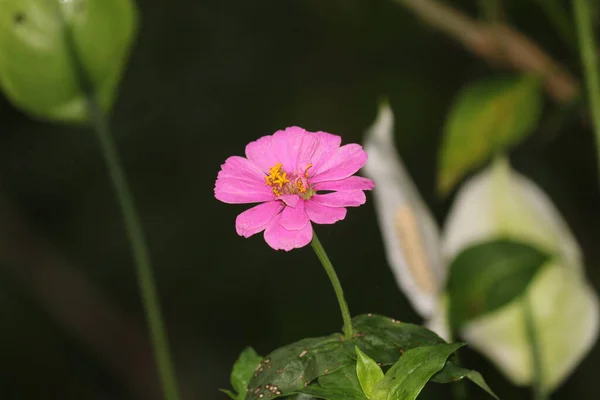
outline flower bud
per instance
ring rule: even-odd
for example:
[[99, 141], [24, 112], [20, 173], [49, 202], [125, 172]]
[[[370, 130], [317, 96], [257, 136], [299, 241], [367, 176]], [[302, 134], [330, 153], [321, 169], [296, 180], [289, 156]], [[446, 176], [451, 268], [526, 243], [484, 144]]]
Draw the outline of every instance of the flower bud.
[[[17, 107], [34, 117], [62, 121], [84, 121], [87, 117], [86, 95], [83, 90], [79, 68], [83, 69], [85, 77], [103, 109], [108, 110], [113, 103], [116, 91], [136, 29], [136, 12], [132, 0], [1, 0], [0, 27], [0, 88]], [[77, 56], [77, 62], [73, 56], [74, 52]]]

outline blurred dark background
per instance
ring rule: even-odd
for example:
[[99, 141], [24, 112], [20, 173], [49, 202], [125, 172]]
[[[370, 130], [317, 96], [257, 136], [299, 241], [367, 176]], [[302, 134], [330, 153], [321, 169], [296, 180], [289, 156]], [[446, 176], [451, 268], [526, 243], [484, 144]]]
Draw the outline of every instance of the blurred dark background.
[[[112, 117], [112, 128], [131, 183], [150, 244], [161, 299], [185, 399], [222, 399], [218, 387], [228, 387], [230, 368], [244, 346], [251, 345], [261, 354], [301, 338], [328, 334], [340, 330], [341, 320], [331, 286], [310, 247], [287, 253], [270, 250], [260, 235], [247, 239], [236, 236], [234, 225], [235, 216], [247, 207], [222, 204], [213, 197], [213, 185], [222, 162], [230, 155], [242, 155], [247, 142], [290, 125], [340, 134], [346, 142], [361, 142], [364, 130], [374, 120], [378, 99], [387, 95], [396, 114], [397, 147], [425, 199], [441, 224], [452, 199], [440, 199], [434, 194], [437, 151], [446, 113], [457, 90], [470, 81], [499, 71], [424, 23], [403, 7], [388, 0], [305, 0], [299, 1], [139, 0], [141, 27]], [[132, 262], [119, 211], [93, 133], [86, 128], [56, 125], [30, 120], [2, 98], [0, 112], [0, 399], [159, 399], [158, 391]], [[586, 115], [577, 112], [553, 123], [558, 107], [548, 100], [540, 129], [512, 154], [513, 164], [548, 192], [566, 218], [583, 246], [592, 285], [600, 288], [600, 212], [593, 138]], [[407, 321], [421, 323], [396, 285], [385, 259], [371, 199], [364, 207], [350, 210], [344, 222], [316, 229], [336, 266], [353, 314], [375, 312]], [[511, 23], [534, 40], [575, 75], [580, 76], [579, 55], [562, 43], [534, 0], [504, 1]], [[596, 347], [552, 398], [599, 398], [600, 348]], [[481, 371], [502, 399], [527, 399], [529, 391], [513, 387], [478, 354], [465, 350], [464, 363]], [[431, 383], [422, 398], [450, 398], [450, 391]], [[479, 10], [475, 1], [447, 2], [476, 17]], [[472, 399], [484, 396], [473, 387]]]

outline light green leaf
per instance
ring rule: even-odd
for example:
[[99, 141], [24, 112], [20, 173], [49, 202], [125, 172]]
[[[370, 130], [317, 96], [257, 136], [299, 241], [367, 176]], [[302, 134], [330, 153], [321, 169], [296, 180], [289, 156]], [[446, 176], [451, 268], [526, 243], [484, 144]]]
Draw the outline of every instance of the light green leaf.
[[442, 370], [449, 356], [465, 344], [461, 343], [454, 343], [452, 344], [442, 344], [418, 347], [407, 351], [388, 371], [385, 375], [384, 379], [375, 385], [372, 398], [375, 400], [415, 400], [425, 385], [438, 371]]
[[371, 394], [374, 386], [378, 382], [384, 377], [383, 372], [376, 362], [364, 353], [355, 345], [355, 348], [357, 359], [356, 371], [361, 388], [368, 398], [371, 398]]
[[[56, 0], [0, 0], [0, 86], [10, 100], [25, 112], [35, 117], [61, 121], [83, 121], [87, 119], [86, 99], [80, 85], [71, 51], [71, 46], [75, 50], [99, 102], [103, 109], [109, 110], [114, 100], [116, 92], [136, 30], [136, 10], [132, 0], [73, 0], [68, 2]], [[70, 48], [68, 37], [73, 39]]]
[[454, 259], [450, 267], [447, 290], [449, 299], [450, 321], [452, 329], [456, 331], [466, 322], [477, 317], [493, 311], [512, 301], [523, 293], [537, 273], [549, 259], [549, 255], [537, 249], [526, 244], [508, 240], [500, 239], [495, 241], [486, 242], [467, 248]]
[[255, 352], [253, 348], [247, 347], [240, 355], [238, 359], [235, 363], [231, 375], [231, 384], [232, 386], [238, 394], [238, 399], [241, 400], [245, 399], [248, 389], [248, 384], [258, 366], [262, 362], [262, 357]]
[[305, 394], [309, 394], [315, 397], [328, 400], [366, 400], [368, 399], [363, 392], [357, 378], [356, 367], [352, 362], [344, 367], [330, 374], [323, 375], [318, 378], [318, 383], [314, 383], [298, 391]]
[[535, 129], [542, 107], [541, 81], [538, 77], [528, 76], [496, 78], [476, 82], [464, 88], [458, 95], [447, 118], [440, 155], [438, 189], [440, 193], [447, 194], [466, 173], [482, 164], [494, 153], [515, 145]]

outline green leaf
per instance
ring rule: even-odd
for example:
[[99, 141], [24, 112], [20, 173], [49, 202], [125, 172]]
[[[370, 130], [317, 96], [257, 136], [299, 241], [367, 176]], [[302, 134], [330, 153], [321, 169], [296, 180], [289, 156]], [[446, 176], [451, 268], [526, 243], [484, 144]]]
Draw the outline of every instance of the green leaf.
[[323, 375], [318, 378], [318, 383], [314, 383], [305, 388], [301, 389], [301, 393], [309, 394], [315, 397], [330, 400], [368, 400], [367, 396], [363, 393], [357, 377], [356, 366], [351, 363], [331, 374]]
[[364, 353], [356, 346], [355, 347], [357, 358], [356, 372], [361, 388], [368, 398], [371, 398], [371, 393], [375, 384], [381, 380], [384, 376], [383, 372], [376, 362]]
[[[391, 365], [397, 362], [399, 356], [409, 349], [425, 345], [443, 344], [447, 343], [436, 334], [421, 326], [405, 323], [383, 316], [368, 314], [370, 315], [361, 315], [353, 318], [353, 325], [356, 335], [352, 342], [361, 348], [363, 352], [368, 352], [374, 360], [384, 366]], [[450, 356], [443, 369], [433, 376], [432, 381], [444, 384], [456, 382], [465, 378], [473, 380], [470, 372], [478, 373], [474, 371], [460, 367], [455, 356]], [[484, 380], [482, 386], [479, 381], [472, 381], [482, 388], [487, 387]], [[487, 392], [494, 396], [491, 390]]]
[[479, 372], [461, 367], [451, 360], [455, 356], [451, 356], [446, 363], [445, 367], [437, 373], [434, 376], [431, 380], [438, 383], [450, 383], [459, 381], [466, 378], [474, 383], [494, 398], [499, 399], [487, 384], [482, 376]]
[[497, 309], [510, 302], [522, 294], [542, 267], [551, 257], [547, 254], [542, 252], [538, 249], [523, 243], [502, 239], [483, 243], [465, 249], [454, 259], [450, 267], [447, 290], [449, 301], [450, 324], [454, 331], [458, 330], [464, 322]]
[[[355, 334], [352, 339], [346, 340], [339, 334], [323, 337], [306, 339], [280, 348], [274, 351], [259, 363], [248, 385], [249, 391], [246, 398], [252, 400], [261, 398], [275, 398], [300, 393], [331, 400], [363, 400], [367, 399], [359, 382], [357, 371], [357, 348], [371, 357], [375, 363], [382, 365], [391, 365], [397, 362], [401, 355], [413, 348], [430, 345], [446, 344], [440, 337], [422, 326], [405, 323], [386, 317], [369, 314], [356, 317], [352, 320]], [[450, 383], [468, 377], [470, 371], [460, 367], [452, 355], [440, 372], [431, 379], [440, 383]]]
[[248, 389], [248, 384], [258, 366], [262, 362], [262, 357], [257, 354], [252, 347], [247, 347], [240, 355], [233, 367], [231, 375], [231, 385], [238, 394], [238, 399], [242, 400], [245, 399]]
[[280, 348], [272, 352], [260, 363], [249, 384], [248, 400], [259, 399], [261, 394], [272, 398], [289, 395], [304, 388], [319, 376], [331, 373], [351, 363], [353, 359], [345, 349], [343, 342], [343, 335], [335, 334], [331, 336], [305, 339]]
[[482, 164], [495, 152], [514, 146], [534, 130], [540, 115], [542, 104], [541, 82], [538, 77], [528, 76], [519, 77], [497, 77], [476, 82], [464, 88], [458, 95], [447, 118], [440, 155], [438, 189], [441, 194], [447, 194], [466, 173]]
[[116, 92], [136, 30], [136, 9], [132, 0], [74, 0], [69, 2], [54, 0], [25, 1], [21, 0], [3, 0], [0, 16], [0, 86], [10, 100], [25, 112], [35, 117], [63, 121], [83, 121], [87, 119], [86, 98], [81, 89], [71, 53], [68, 37], [72, 38], [72, 44], [86, 72], [102, 109], [109, 110], [114, 100]]
[[437, 372], [443, 368], [449, 356], [465, 344], [461, 343], [454, 343], [452, 344], [440, 344], [420, 347], [409, 350], [387, 372], [383, 380], [376, 385], [373, 392], [373, 400], [415, 400], [425, 385], [433, 376]]
[[474, 370], [470, 370], [465, 376], [467, 378], [478, 386], [482, 389], [487, 393], [496, 399], [499, 400], [499, 398], [492, 390], [485, 381], [482, 375], [478, 372]]
[[350, 352], [354, 353], [354, 345], [356, 345], [364, 352], [370, 355], [375, 361], [384, 365], [392, 365], [397, 361], [399, 356], [409, 349], [425, 345], [445, 343], [438, 335], [422, 326], [406, 323], [384, 316], [368, 314], [355, 317], [352, 320], [355, 336], [351, 342], [346, 344], [349, 348]]

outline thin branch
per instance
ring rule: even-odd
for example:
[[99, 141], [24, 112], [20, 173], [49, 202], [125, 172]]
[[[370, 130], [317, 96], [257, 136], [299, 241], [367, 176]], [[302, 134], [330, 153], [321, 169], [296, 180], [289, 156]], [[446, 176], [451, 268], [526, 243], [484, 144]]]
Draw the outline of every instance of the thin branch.
[[540, 48], [535, 42], [513, 28], [502, 24], [486, 24], [479, 22], [441, 2], [430, 0], [394, 0], [413, 12], [429, 24], [452, 37], [464, 45], [469, 51], [490, 63], [496, 65], [503, 65], [519, 71], [539, 74], [544, 79], [546, 90], [555, 102], [562, 104], [567, 104], [580, 92], [580, 85], [578, 80]]

